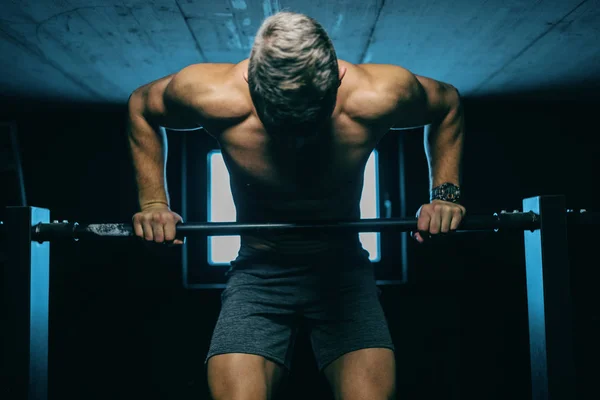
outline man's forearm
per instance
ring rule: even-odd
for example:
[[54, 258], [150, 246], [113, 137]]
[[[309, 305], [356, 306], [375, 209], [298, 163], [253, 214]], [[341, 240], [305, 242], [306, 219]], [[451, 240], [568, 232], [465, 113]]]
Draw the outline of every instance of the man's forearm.
[[425, 149], [429, 167], [429, 173], [430, 189], [446, 182], [453, 183], [459, 185], [461, 176], [461, 166], [464, 135], [464, 118], [463, 111], [458, 94], [457, 92], [450, 103], [451, 106], [448, 111], [439, 122], [435, 122], [425, 127]]
[[169, 201], [166, 180], [167, 140], [165, 130], [158, 126], [154, 126], [146, 120], [142, 114], [134, 105], [130, 105], [128, 125], [128, 138], [135, 174], [138, 192], [138, 197], [140, 208], [144, 209], [156, 204], [162, 204], [169, 205]]

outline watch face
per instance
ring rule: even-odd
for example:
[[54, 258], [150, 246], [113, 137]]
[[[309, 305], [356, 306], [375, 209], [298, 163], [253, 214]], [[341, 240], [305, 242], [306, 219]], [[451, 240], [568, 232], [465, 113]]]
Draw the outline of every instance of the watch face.
[[444, 183], [438, 187], [433, 190], [433, 198], [451, 202], [456, 202], [460, 197], [460, 188], [456, 185], [449, 183]]
[[459, 188], [453, 185], [449, 185], [446, 189], [446, 197], [449, 199], [456, 199], [459, 195], [460, 193]]

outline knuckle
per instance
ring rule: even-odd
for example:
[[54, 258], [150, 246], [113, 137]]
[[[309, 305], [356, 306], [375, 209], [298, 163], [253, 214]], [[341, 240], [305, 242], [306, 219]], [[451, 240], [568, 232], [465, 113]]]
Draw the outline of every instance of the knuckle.
[[151, 214], [151, 220], [155, 222], [163, 222], [163, 214], [159, 212], [155, 212]]
[[176, 229], [176, 225], [178, 222], [179, 221], [175, 218], [171, 218], [167, 221], [169, 229], [174, 231]]

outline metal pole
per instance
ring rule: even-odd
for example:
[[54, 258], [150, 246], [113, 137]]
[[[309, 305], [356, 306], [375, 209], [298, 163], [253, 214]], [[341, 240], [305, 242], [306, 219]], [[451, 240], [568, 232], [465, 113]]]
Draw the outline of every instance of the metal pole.
[[574, 356], [573, 351], [573, 332], [572, 303], [570, 292], [570, 278], [567, 239], [567, 220], [564, 196], [538, 196], [523, 200], [523, 210], [530, 210], [540, 216], [540, 229], [535, 231], [525, 231], [525, 249], [531, 370], [532, 400], [576, 399]]
[[[417, 218], [397, 218], [395, 219], [367, 219], [351, 221], [322, 221], [311, 223], [242, 223], [236, 222], [214, 223], [198, 223], [180, 224], [177, 228], [178, 236], [183, 237], [191, 235], [219, 236], [224, 235], [235, 235], [251, 233], [318, 232], [384, 232], [388, 231], [397, 232], [407, 232], [417, 230]], [[39, 224], [34, 227], [33, 239], [39, 241], [63, 239], [84, 239], [130, 237], [134, 236], [132, 225], [128, 223], [81, 224], [64, 222], [66, 223]], [[488, 216], [469, 216], [461, 223], [461, 231], [504, 229], [525, 230], [538, 228], [537, 216], [533, 213], [505, 213], [500, 215]]]
[[4, 338], [2, 358], [6, 381], [2, 386], [0, 398], [17, 399], [42, 400], [47, 399], [48, 375], [48, 329], [49, 307], [49, 256], [50, 244], [32, 241], [32, 227], [38, 223], [49, 223], [49, 210], [31, 207], [7, 207], [5, 226], [7, 230], [6, 243], [9, 250], [4, 272], [4, 286], [3, 291], [6, 323], [3, 327]]
[[[405, 149], [405, 136], [401, 133], [398, 137], [398, 151], [399, 173], [399, 197], [400, 215], [403, 219], [407, 217], [407, 206], [406, 183], [406, 166], [405, 160], [406, 156]], [[408, 255], [408, 244], [409, 234], [405, 232], [400, 233], [401, 251], [402, 282], [404, 283], [408, 282], [409, 276], [409, 271], [408, 264], [409, 260]]]

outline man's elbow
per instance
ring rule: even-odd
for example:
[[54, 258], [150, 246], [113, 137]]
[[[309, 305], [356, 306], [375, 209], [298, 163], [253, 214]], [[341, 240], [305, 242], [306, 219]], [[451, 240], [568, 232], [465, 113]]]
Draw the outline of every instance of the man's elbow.
[[130, 95], [127, 103], [128, 109], [130, 113], [139, 114], [143, 114], [147, 100], [148, 92], [148, 88], [146, 84], [134, 90]]
[[444, 100], [448, 108], [454, 108], [460, 106], [460, 94], [457, 88], [451, 84], [445, 83], [441, 83], [440, 88], [441, 93]]
[[446, 112], [445, 119], [453, 120], [462, 118], [463, 108], [460, 94], [457, 88], [452, 85], [448, 84], [444, 84], [443, 95], [445, 106]]
[[128, 101], [131, 101], [132, 98], [140, 97], [144, 90], [144, 86], [141, 86], [131, 92], [129, 96]]
[[464, 110], [459, 91], [453, 86], [449, 87], [447, 93], [447, 112], [443, 124], [448, 127], [453, 127], [449, 130], [453, 132], [455, 139], [458, 139], [464, 135]]
[[143, 88], [137, 89], [130, 94], [128, 101], [128, 113], [129, 123], [133, 125], [142, 126], [151, 125], [157, 127], [161, 125], [157, 121], [158, 116], [155, 110], [152, 109], [147, 88], [141, 87]]
[[159, 92], [161, 88], [154, 85], [145, 85], [133, 91], [128, 100], [128, 108], [130, 115], [144, 118], [149, 121], [154, 121], [165, 113], [164, 104], [162, 100], [162, 92]]

